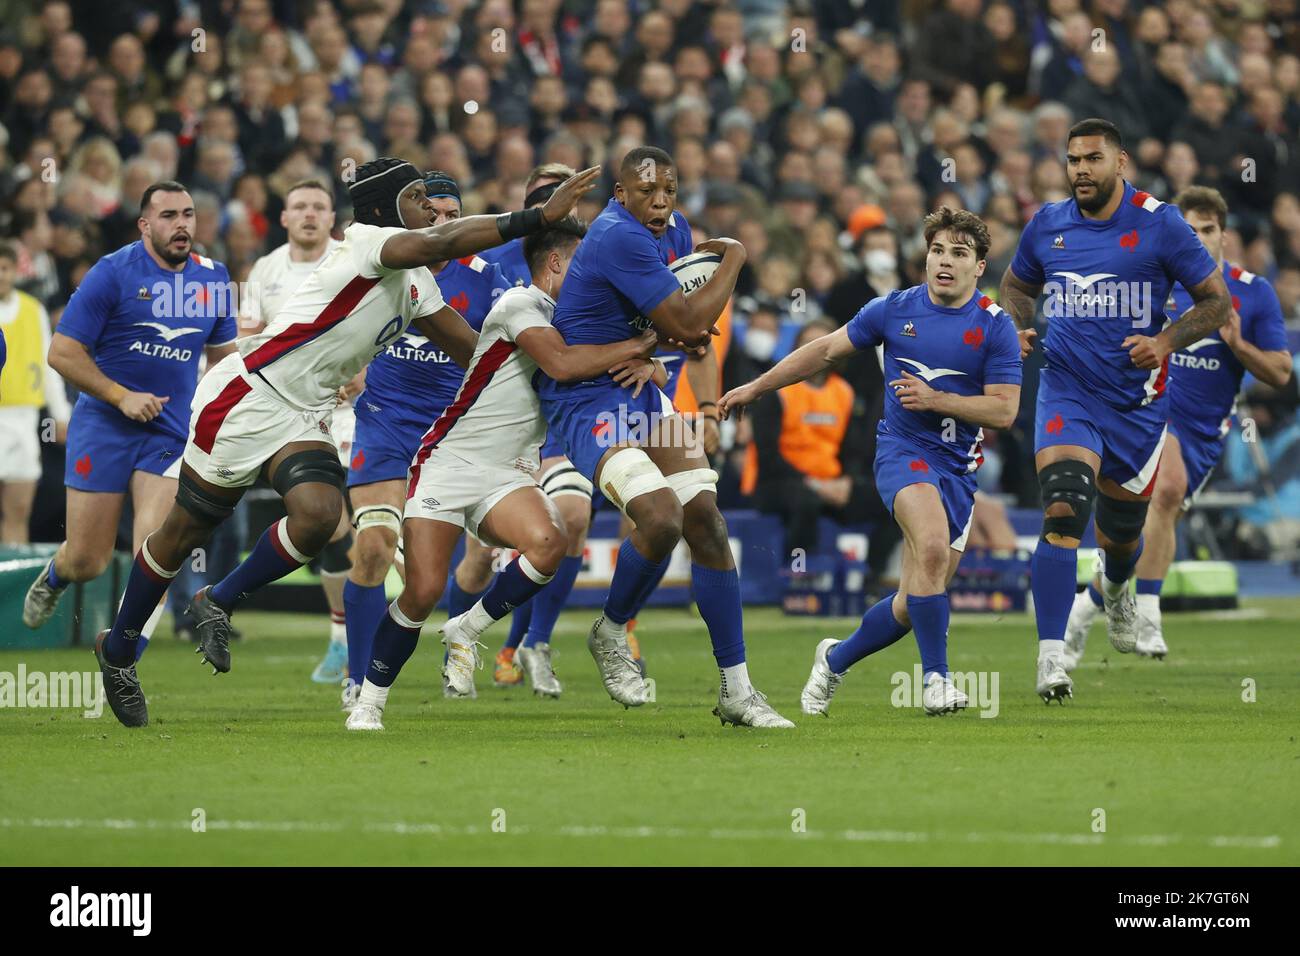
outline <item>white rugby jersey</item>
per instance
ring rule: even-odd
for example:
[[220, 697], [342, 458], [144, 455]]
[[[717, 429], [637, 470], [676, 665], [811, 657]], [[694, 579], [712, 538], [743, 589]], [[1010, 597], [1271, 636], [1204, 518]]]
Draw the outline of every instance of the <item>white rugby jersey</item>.
[[239, 340], [239, 349], [245, 368], [271, 386], [280, 397], [301, 408], [315, 410], [334, 408], [337, 391], [403, 333], [415, 318], [431, 315], [445, 306], [437, 285], [428, 268], [390, 269], [380, 263], [380, 253], [385, 240], [406, 231], [398, 227], [381, 227], [356, 223], [345, 229], [344, 238], [323, 259], [262, 333]]
[[314, 270], [339, 243], [330, 237], [321, 258], [307, 262], [294, 262], [290, 256], [290, 245], [286, 243], [256, 260], [250, 272], [246, 286], [247, 291], [240, 301], [239, 317], [242, 325], [266, 325], [277, 317], [290, 298]]
[[536, 467], [540, 448], [546, 434], [546, 425], [532, 380], [538, 366], [515, 342], [525, 329], [550, 326], [555, 307], [554, 299], [535, 286], [513, 287], [502, 294], [485, 318], [476, 349], [456, 397], [425, 435], [415, 458], [416, 471], [435, 448], [444, 449], [470, 462], [511, 467], [521, 459]]

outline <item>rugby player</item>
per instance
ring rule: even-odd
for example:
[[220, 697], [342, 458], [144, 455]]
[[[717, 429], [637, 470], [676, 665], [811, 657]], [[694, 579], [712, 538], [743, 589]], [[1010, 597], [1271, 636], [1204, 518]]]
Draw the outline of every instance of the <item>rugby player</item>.
[[[1126, 585], [1142, 552], [1142, 530], [1167, 434], [1167, 357], [1210, 334], [1227, 320], [1231, 302], [1218, 265], [1177, 210], [1123, 181], [1129, 162], [1120, 131], [1108, 120], [1093, 118], [1076, 123], [1068, 132], [1066, 167], [1072, 198], [1042, 206], [1021, 234], [1016, 254], [1001, 280], [999, 301], [1022, 330], [1022, 348], [1031, 347], [1036, 300], [1045, 291], [1048, 326], [1035, 415], [1035, 458], [1044, 508], [1044, 527], [1031, 561], [1031, 585], [1039, 638], [1036, 690], [1046, 703], [1072, 696], [1072, 682], [1064, 666], [1064, 638], [1076, 587], [1077, 551], [1096, 501], [1096, 536], [1104, 555], [1103, 592], [1110, 643], [1121, 654], [1136, 647], [1135, 602]], [[1175, 281], [1187, 290], [1194, 304], [1171, 325], [1162, 310]]]
[[[196, 226], [194, 203], [186, 187], [173, 180], [150, 184], [142, 195], [138, 222], [141, 239], [101, 258], [87, 273], [69, 301], [50, 341], [48, 364], [81, 392], [68, 425], [65, 469], [67, 538], [28, 590], [23, 609], [24, 624], [36, 629], [49, 620], [68, 584], [90, 580], [103, 573], [110, 561], [126, 494], [132, 496], [134, 547], [161, 523], [176, 495], [189, 413], [199, 375], [199, 360], [206, 358], [209, 369], [236, 351], [235, 293], [225, 266], [191, 249]], [[133, 627], [132, 655], [142, 654], [162, 612], [160, 588]]]
[[[1144, 548], [1136, 566], [1137, 654], [1162, 659], [1169, 653], [1161, 622], [1160, 591], [1176, 550], [1176, 525], [1210, 477], [1223, 452], [1242, 379], [1247, 370], [1264, 384], [1281, 389], [1293, 373], [1292, 357], [1287, 345], [1285, 322], [1277, 295], [1267, 280], [1224, 260], [1223, 248], [1228, 206], [1220, 193], [1211, 187], [1191, 186], [1172, 200], [1221, 270], [1233, 305], [1227, 324], [1169, 357], [1168, 398], [1168, 433], [1143, 530]], [[1082, 658], [1090, 625], [1103, 604], [1100, 575], [1074, 601], [1065, 638], [1065, 667], [1070, 671]], [[1191, 298], [1180, 284], [1172, 293], [1172, 313], [1182, 316], [1192, 305]]]
[[[348, 662], [353, 679], [345, 689], [344, 710], [354, 701], [369, 660], [369, 640], [387, 609], [384, 581], [394, 560], [401, 529], [407, 472], [424, 434], [454, 398], [465, 371], [448, 353], [417, 330], [411, 328], [379, 354], [365, 371], [365, 389], [356, 399], [356, 429], [348, 472], [348, 491], [357, 532], [355, 560], [342, 591], [347, 610]], [[510, 286], [498, 267], [474, 255], [431, 264], [430, 268], [443, 298], [477, 332], [496, 298]], [[452, 616], [468, 609], [491, 578], [491, 551], [476, 542], [467, 545], [468, 557], [461, 578], [465, 588], [451, 584]], [[423, 176], [435, 226], [461, 218], [460, 186], [446, 173], [431, 170]]]
[[914, 628], [922, 662], [924, 710], [935, 715], [966, 708], [968, 700], [948, 675], [947, 636], [950, 613], [947, 588], [959, 564], [971, 526], [984, 427], [1007, 428], [1014, 422], [1019, 405], [1022, 367], [1017, 330], [1000, 308], [976, 289], [985, 268], [990, 239], [987, 225], [971, 212], [942, 207], [923, 221], [927, 247], [925, 283], [872, 300], [845, 326], [802, 346], [754, 381], [728, 392], [718, 403], [723, 417], [773, 391], [812, 377], [856, 351], [884, 346], [884, 371], [891, 380], [878, 430], [874, 474], [881, 497], [904, 533], [900, 587], [868, 610], [857, 630], [845, 640], [825, 639], [817, 645], [811, 673], [800, 696], [805, 714], [824, 714], [846, 671], [861, 658], [890, 646]]
[[599, 173], [599, 167], [586, 170], [561, 187], [543, 208], [496, 216], [475, 216], [429, 226], [434, 214], [421, 173], [407, 162], [387, 157], [359, 166], [350, 190], [357, 220], [265, 332], [241, 342], [241, 352], [227, 357], [205, 377], [195, 403], [176, 500], [161, 526], [141, 543], [115, 623], [96, 638], [95, 648], [111, 709], [128, 726], [144, 726], [149, 718], [134, 662], [140, 628], [182, 561], [227, 518], [246, 489], [262, 474], [284, 498], [287, 515], [264, 532], [248, 557], [223, 580], [198, 592], [191, 605], [200, 652], [216, 673], [230, 670], [230, 613], [246, 594], [295, 570], [323, 549], [335, 532], [342, 509], [344, 471], [329, 429], [338, 391], [412, 324], [459, 363], [468, 364], [477, 340], [475, 333], [442, 299], [428, 265], [468, 255], [513, 238], [534, 233], [566, 216]]

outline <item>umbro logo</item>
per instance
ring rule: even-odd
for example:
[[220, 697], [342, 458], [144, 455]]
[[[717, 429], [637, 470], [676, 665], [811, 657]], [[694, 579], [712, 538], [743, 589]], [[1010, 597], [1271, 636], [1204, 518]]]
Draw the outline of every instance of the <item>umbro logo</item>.
[[427, 508], [433, 508], [440, 507], [440, 503], [436, 498], [430, 497], [422, 498], [422, 504]]
[[378, 659], [372, 659], [371, 664], [379, 673], [387, 673], [389, 670], [389, 665]]
[[215, 473], [224, 478], [232, 478], [234, 474], [233, 470], [225, 467], [218, 467]]
[[901, 335], [912, 337], [916, 337], [916, 330], [913, 322], [908, 321], [901, 330]]

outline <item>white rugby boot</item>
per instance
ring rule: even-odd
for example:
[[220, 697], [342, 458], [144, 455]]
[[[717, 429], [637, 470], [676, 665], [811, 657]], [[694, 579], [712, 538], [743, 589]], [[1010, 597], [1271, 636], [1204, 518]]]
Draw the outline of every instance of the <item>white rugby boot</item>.
[[441, 642], [447, 647], [447, 658], [442, 669], [444, 697], [455, 699], [475, 699], [477, 695], [474, 680], [474, 672], [484, 666], [478, 649], [487, 647], [465, 633], [468, 629], [461, 627], [463, 615], [449, 619], [440, 626], [439, 633], [443, 635]]
[[1064, 704], [1065, 698], [1072, 698], [1072, 681], [1065, 669], [1061, 657], [1055, 656], [1040, 657], [1037, 666], [1036, 692], [1049, 705], [1054, 700]]
[[48, 582], [48, 574], [54, 559], [52, 556], [50, 561], [42, 568], [37, 578], [33, 581], [25, 595], [22, 613], [22, 621], [28, 628], [37, 629], [43, 626], [54, 613], [64, 590], [51, 587]]
[[1065, 647], [1063, 658], [1063, 666], [1067, 672], [1072, 671], [1082, 659], [1091, 626], [1101, 609], [1094, 604], [1087, 589], [1076, 595], [1071, 610], [1064, 639]]
[[1162, 623], [1158, 595], [1143, 595], [1139, 598], [1154, 597], [1154, 602], [1139, 600], [1137, 610], [1137, 632], [1136, 653], [1140, 656], [1162, 660], [1168, 655], [1168, 648], [1162, 634]]
[[346, 722], [346, 730], [364, 730], [371, 731], [384, 729], [381, 718], [383, 712], [378, 706], [368, 703], [357, 703], [349, 715]]
[[966, 708], [969, 704], [968, 696], [957, 688], [950, 677], [933, 672], [927, 676], [922, 698], [924, 710], [930, 715], [941, 715], [955, 712]]
[[755, 689], [749, 696], [740, 699], [723, 697], [720, 690], [718, 705], [712, 713], [720, 719], [722, 725], [749, 726], [760, 728], [795, 728], [794, 724], [782, 716], [769, 704], [765, 695]]
[[604, 686], [611, 698], [626, 708], [643, 705], [647, 700], [645, 684], [639, 667], [633, 659], [627, 642], [626, 627], [609, 621], [602, 615], [592, 626], [587, 643], [589, 651], [596, 663]]
[[811, 715], [826, 714], [832, 697], [843, 678], [842, 674], [835, 673], [830, 667], [827, 660], [828, 652], [841, 641], [829, 638], [820, 642], [815, 649], [812, 671], [800, 695], [801, 710], [804, 714]]
[[547, 642], [540, 642], [530, 647], [521, 645], [518, 655], [530, 684], [537, 695], [545, 697], [557, 698], [561, 695], [563, 688], [553, 669], [551, 659], [551, 645]]

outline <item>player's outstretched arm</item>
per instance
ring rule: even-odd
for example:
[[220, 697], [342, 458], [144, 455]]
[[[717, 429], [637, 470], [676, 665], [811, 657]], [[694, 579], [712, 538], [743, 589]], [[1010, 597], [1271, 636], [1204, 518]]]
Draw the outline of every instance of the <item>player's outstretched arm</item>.
[[598, 377], [623, 362], [650, 357], [657, 347], [657, 337], [652, 333], [618, 342], [598, 345], [568, 345], [558, 331], [552, 327], [535, 326], [523, 330], [516, 339], [518, 346], [535, 361], [544, 374], [558, 382], [581, 381]]
[[461, 218], [423, 229], [411, 230], [389, 237], [379, 255], [383, 266], [390, 269], [416, 268], [463, 257], [495, 247], [512, 239], [540, 231], [564, 218], [576, 205], [578, 201], [595, 183], [601, 167], [595, 166], [575, 175], [561, 184], [543, 206], [499, 216], [484, 215]]
[[754, 402], [767, 393], [806, 379], [832, 365], [839, 360], [857, 351], [850, 338], [846, 327], [842, 327], [833, 333], [817, 338], [791, 353], [757, 379], [729, 391], [718, 400], [720, 417], [726, 418], [732, 409], [739, 409]]
[[903, 372], [903, 377], [890, 382], [904, 408], [911, 411], [926, 412], [957, 418], [976, 426], [1004, 429], [1014, 424], [1019, 406], [1021, 386], [1012, 384], [990, 384], [985, 386], [983, 394], [969, 396], [933, 389], [923, 380], [907, 372]]
[[[1241, 332], [1241, 316], [1233, 309], [1227, 322], [1220, 329], [1221, 337], [1244, 367], [1261, 382], [1275, 388], [1281, 388], [1286, 385], [1294, 371], [1293, 356], [1287, 349], [1276, 350], [1262, 349], [1246, 339]], [[1280, 322], [1280, 307], [1277, 315]]]
[[1146, 369], [1155, 369], [1171, 354], [1205, 337], [1228, 321], [1231, 310], [1231, 298], [1220, 270], [1216, 269], [1201, 282], [1187, 290], [1195, 303], [1180, 319], [1154, 336], [1133, 335], [1124, 339], [1122, 346], [1129, 349], [1130, 358], [1135, 366]]
[[441, 309], [429, 315], [416, 317], [411, 323], [419, 332], [439, 347], [461, 368], [467, 368], [472, 358], [479, 336], [457, 311], [449, 306], [444, 305]]
[[717, 238], [698, 244], [696, 252], [714, 252], [722, 255], [722, 261], [710, 280], [688, 297], [678, 289], [648, 313], [648, 317], [656, 328], [666, 336], [689, 345], [701, 344], [707, 341], [716, 320], [721, 314], [732, 294], [741, 269], [746, 259], [746, 251], [739, 241], [728, 238]]
[[56, 331], [52, 336], [48, 357], [50, 367], [78, 389], [118, 409], [126, 417], [139, 422], [149, 422], [161, 413], [162, 407], [169, 399], [165, 396], [156, 396], [150, 393], [130, 391], [104, 374], [96, 364], [87, 347], [77, 340]]

